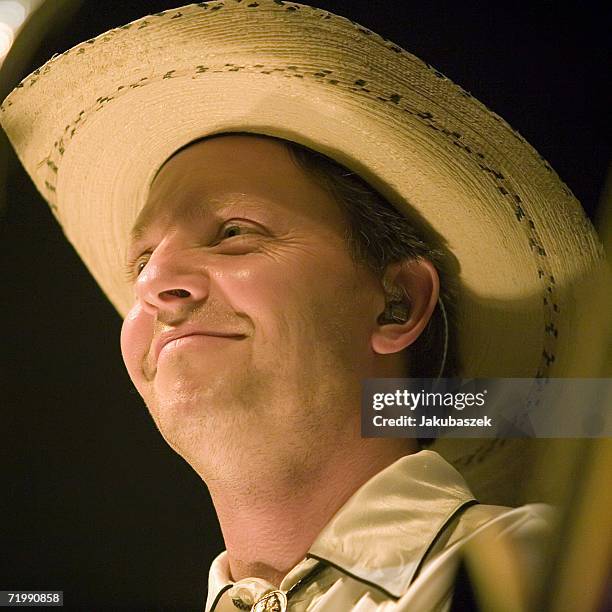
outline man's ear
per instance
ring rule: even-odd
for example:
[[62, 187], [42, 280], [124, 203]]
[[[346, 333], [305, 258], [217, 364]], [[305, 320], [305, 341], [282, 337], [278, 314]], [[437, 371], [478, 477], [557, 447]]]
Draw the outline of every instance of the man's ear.
[[381, 355], [399, 352], [416, 341], [425, 328], [433, 312], [439, 297], [439, 276], [433, 264], [427, 259], [420, 258], [400, 261], [389, 265], [385, 271], [382, 282], [385, 293], [385, 310], [379, 314], [371, 340], [373, 350]]

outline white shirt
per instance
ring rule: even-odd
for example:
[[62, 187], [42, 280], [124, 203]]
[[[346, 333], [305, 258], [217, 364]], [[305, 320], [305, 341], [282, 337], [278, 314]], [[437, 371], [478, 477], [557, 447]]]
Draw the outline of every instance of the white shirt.
[[[449, 609], [455, 572], [464, 546], [480, 533], [515, 543], [517, 547], [534, 546], [549, 529], [552, 509], [542, 504], [532, 504], [515, 509], [477, 504], [461, 475], [435, 452], [425, 450], [400, 459], [380, 472], [359, 488], [330, 521], [313, 543], [306, 557], [284, 577], [278, 589], [288, 595], [287, 610], [291, 612], [399, 612], [440, 611]], [[235, 612], [248, 608], [277, 587], [256, 577], [243, 579], [234, 584], [230, 576], [227, 554], [224, 550], [214, 561], [210, 570], [206, 612]], [[263, 601], [255, 610], [266, 609]]]

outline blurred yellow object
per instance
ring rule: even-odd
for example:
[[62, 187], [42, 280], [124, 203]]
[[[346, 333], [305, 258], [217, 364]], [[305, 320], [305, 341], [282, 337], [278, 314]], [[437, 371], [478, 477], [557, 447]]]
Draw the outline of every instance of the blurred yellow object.
[[610, 563], [612, 559], [612, 488], [610, 481], [612, 462], [612, 439], [599, 439], [592, 441], [584, 441], [575, 457], [571, 501], [567, 506], [565, 520], [561, 528], [561, 536], [557, 542], [557, 549], [552, 561], [550, 578], [542, 595], [542, 600], [549, 612], [561, 612], [567, 610], [586, 612], [603, 610], [602, 601], [610, 572]]
[[[584, 612], [603, 610], [605, 591], [611, 570], [612, 550], [612, 439], [583, 439], [579, 440], [556, 440], [542, 446], [537, 465], [531, 484], [532, 491], [545, 489], [545, 499], [561, 509], [562, 517], [554, 548], [550, 554], [550, 563], [547, 575], [541, 577], [541, 589], [535, 610], [557, 612], [569, 610]], [[585, 364], [594, 377], [612, 377], [612, 285], [608, 268], [585, 289], [592, 297], [590, 308], [581, 314], [574, 335], [576, 361]], [[609, 262], [612, 249], [612, 172], [610, 172], [600, 205], [599, 231]], [[608, 419], [612, 419], [612, 396], [598, 398]]]
[[487, 530], [476, 537], [466, 546], [465, 555], [466, 563], [472, 586], [478, 602], [478, 610], [485, 612], [526, 612], [530, 609], [528, 604], [529, 592], [519, 559], [509, 540], [501, 537], [501, 533], [495, 533], [491, 530]]
[[[604, 610], [606, 593], [612, 565], [612, 439], [589, 439], [538, 440], [535, 468], [524, 495], [526, 499], [545, 501], [559, 509], [559, 522], [547, 550], [542, 546], [540, 560], [519, 558], [510, 540], [488, 530], [466, 547], [466, 565], [479, 609], [488, 612], [596, 612]], [[574, 361], [594, 377], [610, 377], [612, 373], [612, 284], [609, 268], [601, 270], [599, 277], [591, 279], [583, 288], [591, 297], [589, 308], [581, 313], [573, 330]], [[612, 171], [600, 206], [600, 232], [609, 260], [612, 247]], [[601, 413], [612, 419], [612, 396], [589, 399], [603, 404]]]

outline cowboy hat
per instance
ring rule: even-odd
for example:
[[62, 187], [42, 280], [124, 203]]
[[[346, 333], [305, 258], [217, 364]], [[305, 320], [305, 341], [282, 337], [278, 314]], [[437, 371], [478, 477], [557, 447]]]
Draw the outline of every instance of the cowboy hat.
[[[29, 174], [95, 279], [122, 316], [128, 312], [133, 294], [123, 274], [129, 232], [146, 199], [151, 180], [167, 158], [189, 142], [208, 135], [236, 131], [264, 134], [294, 141], [325, 154], [356, 172], [414, 221], [436, 245], [452, 255], [458, 266], [457, 340], [463, 377], [559, 377], [589, 375], [572, 357], [573, 332], [589, 299], [583, 287], [604, 259], [594, 231], [571, 192], [532, 147], [504, 121], [432, 67], [364, 27], [320, 9], [281, 0], [230, 0], [196, 4], [152, 15], [105, 33], [55, 57], [22, 81], [0, 107], [0, 121]], [[463, 471], [470, 485], [486, 500], [511, 501], [499, 495], [498, 472], [521, 468], [528, 454], [501, 440], [489, 442], [441, 440], [437, 447]]]

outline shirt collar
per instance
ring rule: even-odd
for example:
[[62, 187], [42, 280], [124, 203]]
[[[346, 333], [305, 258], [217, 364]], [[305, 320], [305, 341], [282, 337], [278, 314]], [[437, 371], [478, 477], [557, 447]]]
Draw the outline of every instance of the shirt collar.
[[380, 472], [361, 487], [336, 514], [313, 543], [309, 554], [329, 562], [346, 572], [364, 581], [376, 584], [395, 597], [399, 597], [408, 587], [426, 553], [436, 537], [458, 508], [474, 498], [460, 474], [436, 453], [431, 451], [422, 451], [400, 459]]
[[[459, 508], [475, 498], [460, 474], [435, 452], [426, 450], [403, 457], [377, 474], [358, 489], [332, 518], [313, 543], [305, 560], [289, 573], [281, 586], [290, 578], [302, 574], [316, 564], [315, 559], [325, 560], [343, 572], [363, 581], [374, 585], [397, 598], [407, 589], [428, 550], [437, 536]], [[214, 560], [209, 573], [209, 589], [206, 610], [210, 610], [222, 591], [232, 585], [226, 551]]]

